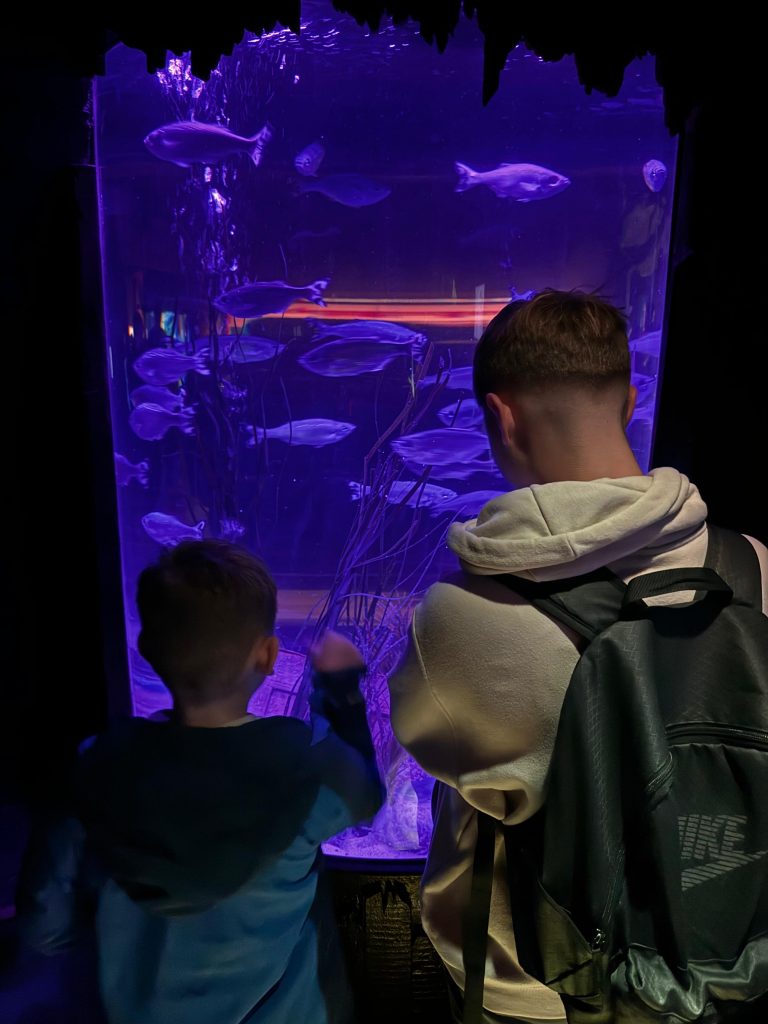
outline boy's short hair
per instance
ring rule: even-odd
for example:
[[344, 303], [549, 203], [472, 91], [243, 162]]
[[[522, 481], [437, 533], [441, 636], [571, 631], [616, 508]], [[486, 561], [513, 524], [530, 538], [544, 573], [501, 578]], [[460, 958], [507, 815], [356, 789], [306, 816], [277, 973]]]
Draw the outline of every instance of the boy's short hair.
[[482, 408], [488, 393], [541, 390], [556, 384], [579, 384], [597, 389], [616, 382], [630, 383], [630, 364], [626, 320], [619, 310], [602, 298], [580, 291], [560, 291], [548, 289], [529, 300], [511, 302], [493, 318], [478, 342], [474, 357], [473, 374], [475, 394]]
[[139, 650], [174, 694], [194, 700], [207, 701], [227, 692], [237, 681], [248, 654], [256, 640], [273, 632], [276, 614], [276, 586], [263, 562], [245, 550], [223, 541], [205, 540], [182, 543], [164, 553], [156, 563], [144, 569], [138, 580], [137, 603], [142, 629], [139, 639]]

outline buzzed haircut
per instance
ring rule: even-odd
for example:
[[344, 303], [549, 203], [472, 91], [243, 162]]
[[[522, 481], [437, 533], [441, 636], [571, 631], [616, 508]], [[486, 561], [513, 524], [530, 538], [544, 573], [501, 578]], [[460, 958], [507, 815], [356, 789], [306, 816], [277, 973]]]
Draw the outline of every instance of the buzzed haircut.
[[474, 356], [473, 375], [476, 398], [483, 409], [487, 394], [542, 390], [554, 385], [576, 384], [597, 389], [616, 383], [630, 384], [630, 362], [626, 320], [618, 309], [600, 297], [580, 291], [560, 291], [549, 289], [528, 300], [510, 302], [491, 321], [479, 341]]

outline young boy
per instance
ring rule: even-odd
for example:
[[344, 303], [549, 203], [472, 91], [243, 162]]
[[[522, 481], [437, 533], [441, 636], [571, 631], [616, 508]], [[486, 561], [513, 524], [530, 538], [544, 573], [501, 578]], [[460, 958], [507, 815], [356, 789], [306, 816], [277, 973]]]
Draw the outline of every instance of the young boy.
[[345, 828], [372, 816], [381, 804], [381, 789], [358, 682], [364, 668], [359, 651], [345, 638], [329, 633], [314, 652], [313, 726], [285, 717], [258, 719], [246, 712], [251, 695], [272, 671], [279, 649], [274, 633], [276, 588], [265, 566], [253, 555], [220, 541], [182, 543], [144, 571], [139, 579], [140, 650], [170, 689], [174, 706], [163, 721], [134, 718], [115, 723], [82, 752], [75, 785], [76, 814], [49, 832], [43, 849], [31, 853], [20, 902], [21, 928], [35, 947], [52, 952], [71, 940], [89, 894], [95, 903], [102, 994], [110, 1024], [262, 1024], [294, 1021], [313, 1024], [350, 1020], [348, 1001], [329, 919], [317, 894], [320, 843]]

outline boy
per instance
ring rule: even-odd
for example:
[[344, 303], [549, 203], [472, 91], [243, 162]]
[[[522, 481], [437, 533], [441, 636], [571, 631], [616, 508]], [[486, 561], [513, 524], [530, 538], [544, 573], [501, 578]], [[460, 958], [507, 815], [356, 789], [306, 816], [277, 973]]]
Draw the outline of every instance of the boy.
[[115, 724], [89, 744], [81, 756], [75, 784], [76, 814], [48, 834], [46, 846], [29, 860], [20, 904], [22, 928], [31, 944], [51, 952], [70, 940], [89, 892], [95, 903], [102, 994], [110, 1024], [231, 1024], [299, 1021], [310, 1024], [349, 1020], [349, 1007], [331, 930], [317, 893], [321, 841], [374, 814], [381, 803], [381, 790], [358, 682], [364, 666], [358, 650], [342, 637], [329, 633], [314, 652], [313, 725], [285, 717], [258, 719], [246, 712], [251, 695], [273, 670], [278, 651], [274, 628], [277, 589], [264, 565], [249, 553], [221, 541], [181, 543], [140, 575], [137, 599], [142, 626], [138, 648], [170, 689], [174, 706], [163, 721], [133, 718]]
[[[459, 1014], [464, 983], [461, 922], [469, 901], [478, 809], [511, 825], [525, 821], [540, 808], [565, 691], [579, 655], [577, 638], [493, 577], [508, 572], [536, 582], [576, 577], [606, 566], [625, 581], [648, 571], [703, 565], [707, 550], [706, 506], [689, 479], [670, 467], [643, 474], [624, 435], [635, 405], [625, 320], [609, 303], [584, 293], [547, 291], [530, 300], [512, 302], [493, 319], [478, 344], [474, 360], [474, 384], [497, 465], [516, 490], [487, 504], [476, 520], [452, 526], [448, 538], [463, 571], [431, 588], [415, 613], [406, 658], [390, 682], [393, 727], [400, 742], [439, 781], [434, 800], [434, 830], [422, 892], [423, 925], [448, 969]], [[564, 1009], [558, 996], [521, 970], [509, 907], [502, 838], [497, 839], [484, 995], [486, 1021], [564, 1022]], [[749, 537], [761, 564], [765, 610], [768, 606], [768, 551]], [[683, 592], [663, 602], [687, 601], [692, 596]]]

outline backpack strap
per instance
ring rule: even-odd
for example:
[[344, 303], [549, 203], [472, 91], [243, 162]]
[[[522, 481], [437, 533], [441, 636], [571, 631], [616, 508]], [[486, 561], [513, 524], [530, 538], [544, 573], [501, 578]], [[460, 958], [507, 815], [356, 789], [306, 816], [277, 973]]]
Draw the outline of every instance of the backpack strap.
[[708, 536], [708, 545], [705, 566], [715, 571], [730, 587], [734, 595], [733, 601], [737, 604], [747, 605], [762, 612], [763, 603], [761, 569], [757, 554], [751, 543], [742, 535], [736, 532], [707, 524]]
[[533, 582], [511, 574], [494, 575], [492, 578], [517, 593], [547, 615], [565, 625], [590, 642], [601, 632], [619, 619], [627, 585], [608, 569], [602, 568], [594, 572], [570, 578], [546, 582]]
[[465, 984], [462, 1020], [463, 1024], [482, 1024], [484, 1019], [483, 1008], [483, 999], [488, 933], [495, 853], [495, 843], [497, 820], [477, 810], [477, 837], [474, 854], [470, 901], [464, 915], [462, 933], [463, 959], [465, 974]]

